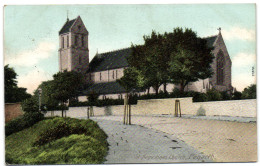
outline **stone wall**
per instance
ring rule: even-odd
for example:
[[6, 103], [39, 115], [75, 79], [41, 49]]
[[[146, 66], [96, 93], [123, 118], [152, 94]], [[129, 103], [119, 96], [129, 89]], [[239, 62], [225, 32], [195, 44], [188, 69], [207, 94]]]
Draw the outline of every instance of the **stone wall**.
[[[182, 114], [192, 115], [196, 115], [199, 108], [202, 107], [206, 110], [206, 116], [230, 116], [251, 117], [256, 117], [256, 103], [257, 103], [256, 99], [246, 100], [235, 100], [225, 101], [205, 102], [201, 102], [193, 103], [191, 96], [186, 98], [179, 98], [180, 101]], [[131, 105], [132, 115], [173, 115], [175, 106], [175, 97], [170, 99], [162, 99], [140, 100], [138, 101], [137, 105]], [[117, 106], [97, 107], [93, 107], [95, 116], [112, 115], [123, 115], [124, 105], [119, 105]], [[87, 117], [87, 107], [70, 107], [66, 114], [69, 117], [76, 117], [74, 118], [83, 117]], [[61, 116], [61, 111], [54, 111], [54, 115]], [[48, 112], [46, 116], [51, 116], [50, 112]]]
[[7, 122], [11, 120], [16, 118], [17, 117], [24, 114], [23, 113], [23, 112], [21, 108], [21, 104], [19, 103], [6, 103], [5, 106], [5, 122]]

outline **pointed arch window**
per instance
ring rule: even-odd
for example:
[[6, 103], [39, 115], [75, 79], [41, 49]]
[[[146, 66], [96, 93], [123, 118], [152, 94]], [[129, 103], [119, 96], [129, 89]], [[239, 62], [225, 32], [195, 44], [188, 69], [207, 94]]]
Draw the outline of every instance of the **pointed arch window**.
[[222, 51], [218, 51], [220, 52], [217, 54], [217, 85], [223, 85], [224, 83], [224, 70], [225, 60], [224, 55]]

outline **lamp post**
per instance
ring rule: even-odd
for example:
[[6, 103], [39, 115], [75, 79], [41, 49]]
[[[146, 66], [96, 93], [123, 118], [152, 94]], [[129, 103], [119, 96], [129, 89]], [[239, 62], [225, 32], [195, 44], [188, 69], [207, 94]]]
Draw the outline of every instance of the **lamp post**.
[[39, 101], [39, 112], [41, 112], [41, 99], [42, 89], [40, 88], [38, 89]]

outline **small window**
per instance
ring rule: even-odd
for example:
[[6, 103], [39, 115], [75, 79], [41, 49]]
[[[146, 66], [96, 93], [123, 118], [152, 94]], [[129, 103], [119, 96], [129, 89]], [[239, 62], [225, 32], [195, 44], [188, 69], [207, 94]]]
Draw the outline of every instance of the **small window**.
[[75, 46], [77, 46], [78, 40], [78, 36], [76, 34], [75, 39]]
[[118, 99], [121, 99], [121, 95], [118, 95]]
[[82, 46], [84, 47], [84, 35], [82, 35], [82, 40], [81, 38], [82, 42]]
[[62, 48], [64, 48], [64, 37], [62, 37]]
[[69, 36], [67, 36], [67, 49], [69, 46]]
[[82, 29], [81, 28], [80, 24], [78, 27], [78, 30]]
[[102, 80], [102, 75], [100, 71], [100, 80]]

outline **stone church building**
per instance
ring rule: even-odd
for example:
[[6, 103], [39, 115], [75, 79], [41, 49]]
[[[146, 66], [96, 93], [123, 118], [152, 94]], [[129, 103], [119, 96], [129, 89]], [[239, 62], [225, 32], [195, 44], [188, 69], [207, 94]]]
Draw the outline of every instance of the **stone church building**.
[[[87, 100], [86, 96], [89, 92], [94, 91], [100, 95], [99, 99], [112, 98], [116, 99], [119, 98], [123, 98], [126, 92], [124, 88], [115, 81], [123, 76], [123, 70], [128, 67], [127, 57], [129, 57], [132, 53], [130, 48], [121, 49], [104, 53], [97, 53], [90, 63], [89, 60], [88, 31], [79, 15], [76, 19], [71, 20], [67, 19], [67, 20], [59, 32], [59, 40], [60, 44], [59, 51], [59, 71], [65, 71], [63, 70], [80, 72], [85, 76], [85, 80], [92, 85], [79, 94], [79, 101], [85, 101]], [[214, 72], [213, 77], [191, 83], [186, 86], [186, 91], [192, 91], [205, 92], [212, 88], [222, 91], [232, 91], [231, 78], [231, 69], [232, 63], [225, 44], [219, 29], [219, 34], [205, 38], [209, 46], [213, 46], [214, 48], [213, 53], [215, 58], [211, 66]], [[168, 92], [171, 92], [176, 85], [168, 84], [166, 88]], [[150, 93], [155, 93], [155, 90], [151, 86]], [[136, 92], [139, 94], [143, 94], [148, 92]], [[163, 86], [161, 86], [159, 90], [163, 90]]]

